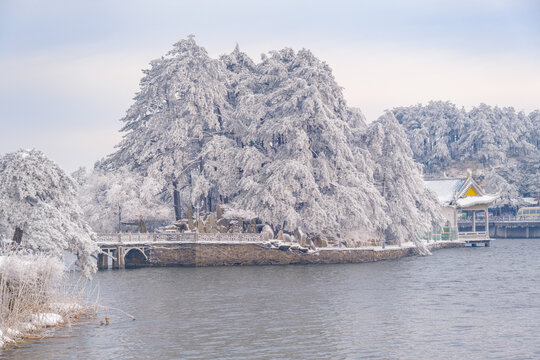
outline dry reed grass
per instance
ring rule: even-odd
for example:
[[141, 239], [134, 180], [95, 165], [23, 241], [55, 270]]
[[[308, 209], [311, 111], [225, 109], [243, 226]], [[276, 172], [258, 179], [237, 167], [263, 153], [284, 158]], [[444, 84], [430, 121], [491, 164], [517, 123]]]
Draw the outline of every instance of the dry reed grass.
[[0, 347], [23, 338], [35, 337], [41, 328], [70, 324], [81, 316], [95, 314], [97, 310], [97, 304], [89, 306], [85, 300], [86, 287], [88, 283], [83, 280], [72, 282], [67, 280], [68, 273], [62, 260], [55, 256], [49, 254], [29, 252], [21, 249], [0, 248]]

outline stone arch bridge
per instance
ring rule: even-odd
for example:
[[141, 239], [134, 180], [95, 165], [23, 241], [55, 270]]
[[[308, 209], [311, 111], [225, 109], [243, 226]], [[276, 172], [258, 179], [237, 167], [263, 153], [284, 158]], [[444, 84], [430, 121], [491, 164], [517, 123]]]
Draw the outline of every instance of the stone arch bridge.
[[103, 253], [97, 254], [98, 268], [100, 270], [109, 268], [109, 259], [112, 259], [112, 269], [118, 269], [140, 267], [145, 266], [149, 264], [149, 246], [145, 245], [121, 245], [111, 246], [108, 245], [104, 246], [100, 246]]
[[[99, 270], [108, 269], [110, 264], [115, 269], [132, 268], [150, 266], [161, 266], [159, 258], [154, 256], [157, 251], [176, 246], [195, 244], [236, 244], [261, 243], [261, 234], [257, 233], [168, 233], [161, 234], [154, 233], [118, 233], [114, 234], [98, 234], [98, 239], [97, 243], [101, 251], [97, 256], [97, 264]], [[182, 251], [181, 248], [173, 248], [177, 251]]]

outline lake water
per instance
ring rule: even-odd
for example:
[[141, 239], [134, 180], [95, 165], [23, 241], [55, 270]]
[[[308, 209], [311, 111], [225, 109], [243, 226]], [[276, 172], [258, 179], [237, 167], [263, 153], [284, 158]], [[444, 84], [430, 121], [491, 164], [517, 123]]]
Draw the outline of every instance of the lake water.
[[432, 256], [362, 264], [199, 268], [154, 268], [99, 272], [93, 281], [100, 286], [100, 304], [120, 308], [136, 317], [136, 322], [112, 310], [110, 326], [98, 326], [103, 313], [90, 324], [59, 329], [54, 334], [65, 337], [34, 341], [17, 349], [0, 352], [0, 358], [21, 359], [365, 359], [540, 359], [540, 240], [509, 240], [495, 240], [491, 247], [439, 250]]

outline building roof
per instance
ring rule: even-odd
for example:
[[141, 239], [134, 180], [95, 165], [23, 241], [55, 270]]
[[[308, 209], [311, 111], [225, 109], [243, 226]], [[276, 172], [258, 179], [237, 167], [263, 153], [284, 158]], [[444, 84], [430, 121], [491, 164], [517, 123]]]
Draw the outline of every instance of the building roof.
[[430, 180], [425, 181], [425, 185], [430, 189], [435, 192], [441, 205], [446, 206], [456, 206], [460, 208], [465, 208], [477, 205], [488, 205], [498, 198], [498, 195], [494, 194], [486, 194], [482, 188], [476, 183], [469, 172], [465, 179], [452, 179]]
[[462, 187], [465, 181], [464, 179], [447, 179], [443, 180], [433, 180], [425, 181], [425, 185], [431, 190], [435, 192], [439, 200], [442, 205], [449, 205], [454, 199], [456, 194]]
[[481, 196], [470, 196], [458, 199], [456, 202], [457, 206], [461, 208], [466, 208], [471, 207], [477, 205], [488, 205], [490, 204], [498, 198], [498, 195], [483, 195]]

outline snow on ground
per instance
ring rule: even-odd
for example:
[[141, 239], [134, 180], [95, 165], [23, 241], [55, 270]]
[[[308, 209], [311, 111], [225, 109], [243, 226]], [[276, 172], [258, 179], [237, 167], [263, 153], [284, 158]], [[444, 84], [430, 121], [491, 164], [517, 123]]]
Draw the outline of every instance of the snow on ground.
[[40, 313], [32, 315], [32, 324], [36, 326], [37, 327], [50, 327], [58, 325], [64, 323], [64, 321], [61, 315], [53, 313]]
[[4, 345], [4, 344], [16, 342], [12, 339], [20, 335], [19, 331], [8, 328], [5, 333], [1, 330], [0, 331], [0, 347], [1, 349]]
[[[19, 339], [23, 338], [25, 333], [29, 333], [44, 328], [57, 326], [63, 324], [65, 321], [63, 317], [56, 313], [38, 313], [32, 315], [31, 322], [22, 323], [18, 325], [19, 331], [18, 329], [8, 328], [4, 331], [0, 330], [0, 348], [9, 343], [15, 342], [15, 339]], [[59, 308], [70, 311], [71, 309], [80, 310], [83, 308], [76, 304], [62, 304]]]
[[80, 312], [84, 309], [83, 308], [80, 304], [76, 303], [62, 303], [59, 302], [55, 303], [51, 303], [49, 306], [50, 311], [61, 314], [70, 313], [75, 313]]

